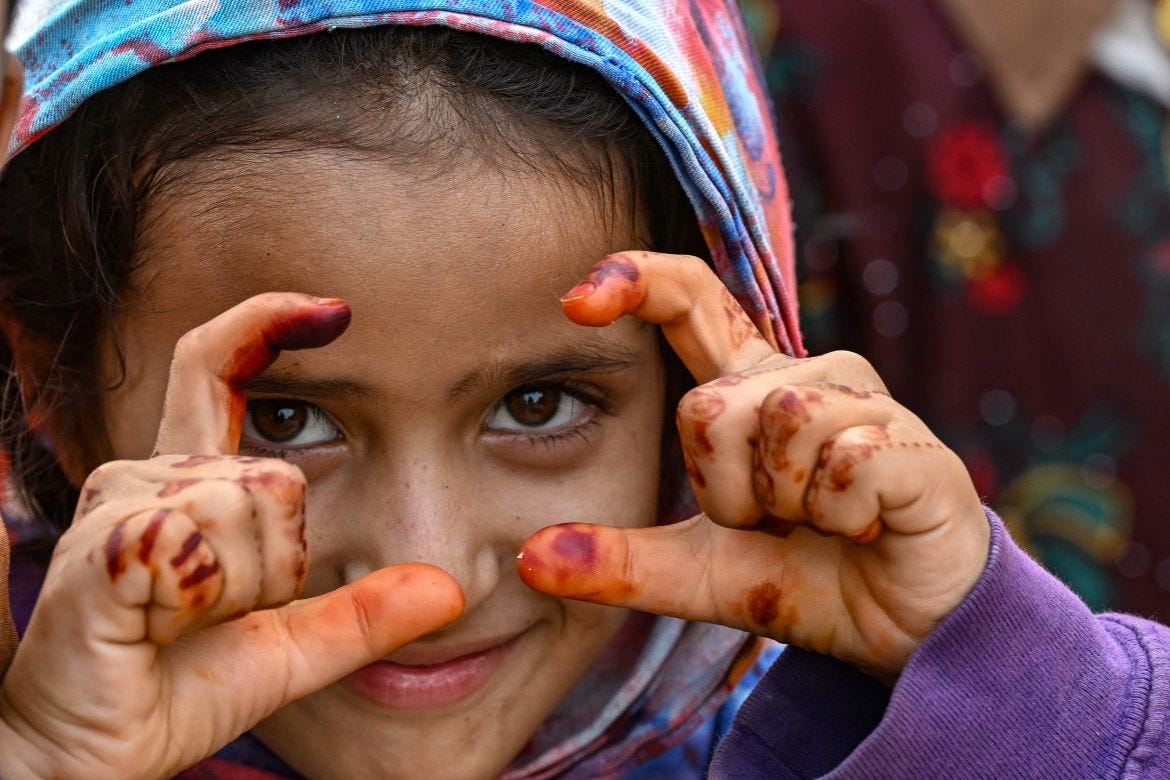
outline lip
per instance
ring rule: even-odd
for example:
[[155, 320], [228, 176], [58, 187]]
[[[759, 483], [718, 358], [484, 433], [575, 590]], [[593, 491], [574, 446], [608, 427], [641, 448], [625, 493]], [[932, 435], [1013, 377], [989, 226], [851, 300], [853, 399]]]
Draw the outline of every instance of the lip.
[[383, 660], [372, 663], [348, 675], [345, 679], [350, 688], [362, 698], [384, 707], [402, 710], [417, 710], [435, 708], [453, 704], [469, 696], [483, 687], [502, 663], [511, 648], [511, 641], [507, 641], [452, 657], [451, 653], [434, 652], [410, 657], [410, 664]]

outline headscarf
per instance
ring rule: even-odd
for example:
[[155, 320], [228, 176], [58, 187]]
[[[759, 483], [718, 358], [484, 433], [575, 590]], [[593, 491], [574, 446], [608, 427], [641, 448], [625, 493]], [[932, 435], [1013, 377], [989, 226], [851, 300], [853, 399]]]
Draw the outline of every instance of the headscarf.
[[[661, 145], [696, 212], [718, 275], [769, 340], [786, 354], [803, 355], [796, 318], [794, 269], [788, 198], [768, 103], [751, 45], [731, 0], [260, 0], [29, 0], [22, 5], [10, 40], [25, 69], [25, 90], [9, 155], [14, 156], [63, 121], [87, 99], [150, 68], [244, 41], [281, 38], [335, 29], [390, 25], [438, 25], [542, 47], [554, 54], [597, 70], [628, 103]], [[504, 775], [509, 778], [607, 777], [679, 744], [719, 708], [751, 663], [744, 663], [745, 634], [722, 627], [657, 617], [641, 654], [623, 657], [621, 636], [580, 682]]]

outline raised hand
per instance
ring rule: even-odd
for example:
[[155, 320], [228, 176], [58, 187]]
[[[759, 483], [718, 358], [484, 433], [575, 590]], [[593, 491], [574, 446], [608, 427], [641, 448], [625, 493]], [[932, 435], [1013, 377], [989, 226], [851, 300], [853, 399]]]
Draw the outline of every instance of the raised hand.
[[688, 472], [703, 514], [671, 526], [637, 529], [574, 524], [546, 527], [526, 541], [516, 565], [528, 585], [546, 593], [737, 627], [845, 660], [891, 682], [926, 634], [961, 601], [979, 577], [988, 556], [989, 528], [979, 499], [960, 459], [943, 445], [918, 418], [890, 398], [878, 376], [862, 358], [846, 352], [798, 361], [775, 352], [710, 269], [697, 259], [631, 251], [606, 258], [561, 301], [568, 317], [582, 325], [603, 326], [626, 314], [658, 325], [700, 385], [683, 398], [676, 415]]
[[99, 778], [164, 777], [202, 759], [277, 709], [457, 618], [464, 604], [459, 584], [436, 567], [412, 563], [379, 570], [328, 594], [297, 602], [308, 562], [304, 523], [305, 481], [299, 469], [279, 460], [236, 456], [245, 403], [242, 385], [274, 361], [281, 350], [320, 347], [334, 340], [349, 324], [349, 308], [341, 301], [275, 293], [255, 296], [181, 338], [176, 348], [154, 457], [146, 461], [103, 464], [86, 481], [73, 524], [57, 545], [38, 604], [0, 693], [0, 774], [6, 777], [42, 776]]

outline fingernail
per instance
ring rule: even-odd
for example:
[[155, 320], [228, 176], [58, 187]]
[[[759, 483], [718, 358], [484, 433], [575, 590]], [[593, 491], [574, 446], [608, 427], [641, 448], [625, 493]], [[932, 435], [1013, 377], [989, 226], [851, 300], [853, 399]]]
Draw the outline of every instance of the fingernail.
[[334, 306], [345, 305], [346, 302], [342, 299], [338, 298], [324, 298], [316, 297], [312, 300], [314, 304], [320, 306]]
[[567, 293], [561, 297], [560, 302], [565, 303], [583, 299], [593, 294], [597, 289], [597, 285], [589, 279], [580, 283]]

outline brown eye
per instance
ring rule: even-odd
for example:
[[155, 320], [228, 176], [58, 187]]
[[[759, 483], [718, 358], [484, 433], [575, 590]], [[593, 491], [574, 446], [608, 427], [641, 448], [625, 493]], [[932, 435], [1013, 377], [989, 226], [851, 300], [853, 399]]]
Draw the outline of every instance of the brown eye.
[[252, 402], [249, 406], [249, 416], [252, 428], [261, 439], [276, 443], [285, 443], [290, 441], [303, 431], [310, 417], [307, 403], [283, 399], [265, 399]]
[[515, 390], [506, 395], [503, 401], [504, 408], [515, 422], [526, 427], [539, 427], [545, 425], [555, 417], [561, 406], [561, 394], [557, 389], [529, 387]]

